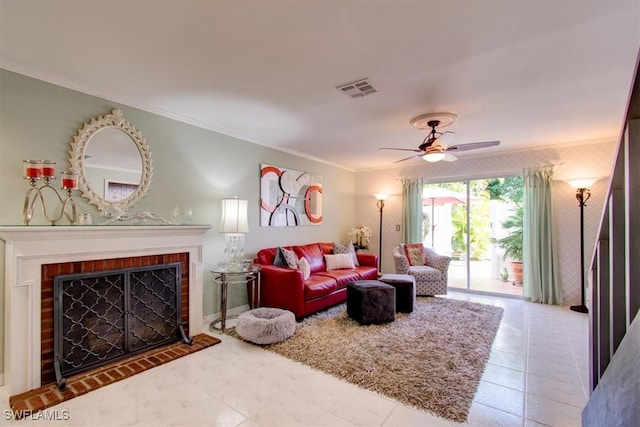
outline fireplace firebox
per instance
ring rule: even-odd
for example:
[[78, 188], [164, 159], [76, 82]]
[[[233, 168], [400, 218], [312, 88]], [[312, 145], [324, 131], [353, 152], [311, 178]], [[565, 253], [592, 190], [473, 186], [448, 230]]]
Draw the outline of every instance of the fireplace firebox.
[[57, 385], [61, 389], [66, 388], [66, 378], [71, 375], [101, 366], [143, 351], [180, 340], [191, 345], [191, 339], [186, 336], [181, 320], [181, 284], [180, 263], [164, 264], [85, 273], [77, 273], [54, 276], [54, 367]]

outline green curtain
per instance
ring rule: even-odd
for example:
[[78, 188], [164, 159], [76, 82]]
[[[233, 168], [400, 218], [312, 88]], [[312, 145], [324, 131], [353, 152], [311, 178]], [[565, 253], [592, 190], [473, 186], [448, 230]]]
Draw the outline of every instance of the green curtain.
[[423, 222], [422, 209], [423, 178], [416, 179], [402, 179], [402, 185], [403, 189], [402, 196], [402, 219], [403, 243], [422, 243], [422, 226]]
[[563, 300], [558, 267], [558, 248], [554, 233], [553, 198], [554, 183], [553, 178], [554, 167], [552, 166], [524, 170], [523, 251], [523, 264], [524, 272], [523, 295], [524, 299], [533, 302], [562, 305]]

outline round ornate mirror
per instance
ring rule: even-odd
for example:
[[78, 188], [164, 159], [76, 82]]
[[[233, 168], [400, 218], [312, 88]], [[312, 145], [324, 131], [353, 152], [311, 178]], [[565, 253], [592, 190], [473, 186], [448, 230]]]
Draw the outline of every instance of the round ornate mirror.
[[152, 173], [152, 162], [149, 147], [142, 136], [124, 117], [121, 110], [115, 108], [110, 115], [100, 116], [87, 123], [78, 132], [71, 144], [70, 159], [71, 171], [78, 175], [78, 187], [82, 191], [82, 195], [104, 212], [120, 211], [125, 212], [141, 199], [149, 189]]

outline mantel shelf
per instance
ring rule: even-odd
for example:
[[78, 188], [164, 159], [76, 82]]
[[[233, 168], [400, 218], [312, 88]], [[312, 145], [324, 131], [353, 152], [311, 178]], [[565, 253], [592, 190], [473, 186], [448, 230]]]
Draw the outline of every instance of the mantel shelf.
[[81, 237], [83, 239], [136, 237], [151, 236], [162, 234], [175, 236], [182, 235], [201, 235], [207, 232], [211, 227], [210, 225], [115, 225], [90, 225], [88, 226], [0, 226], [0, 239], [6, 242], [53, 240], [61, 239], [66, 240]]

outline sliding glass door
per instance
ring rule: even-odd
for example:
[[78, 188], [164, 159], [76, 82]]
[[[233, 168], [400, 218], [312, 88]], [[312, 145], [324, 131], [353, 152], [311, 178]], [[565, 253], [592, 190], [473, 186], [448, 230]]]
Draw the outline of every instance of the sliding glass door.
[[506, 294], [522, 296], [521, 284], [516, 283], [504, 257], [505, 250], [497, 243], [514, 231], [503, 226], [513, 212], [515, 205], [513, 199], [521, 199], [522, 177], [507, 177], [505, 178], [472, 180], [425, 185], [423, 193], [423, 243], [439, 253], [450, 255], [452, 259], [449, 270], [449, 287], [460, 290]]
[[[489, 180], [470, 180], [471, 195], [470, 200], [470, 226], [473, 231], [472, 235], [471, 250], [469, 266], [470, 270], [469, 281], [469, 290], [494, 293], [512, 293], [512, 286], [504, 278], [504, 260], [500, 251], [493, 242], [496, 236], [496, 227], [500, 227], [502, 221], [503, 203], [498, 200], [492, 199], [487, 188]], [[521, 287], [515, 293], [521, 292]]]
[[466, 211], [467, 195], [467, 182], [447, 182], [438, 184], [426, 184], [423, 193], [423, 216], [424, 220], [423, 227], [424, 236], [423, 241], [424, 245], [433, 249], [438, 253], [449, 255], [453, 258], [449, 270], [449, 287], [466, 289], [468, 272], [466, 267], [467, 229], [467, 215]]

